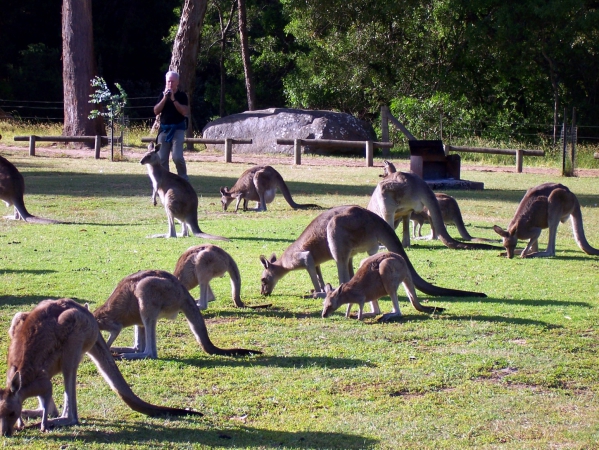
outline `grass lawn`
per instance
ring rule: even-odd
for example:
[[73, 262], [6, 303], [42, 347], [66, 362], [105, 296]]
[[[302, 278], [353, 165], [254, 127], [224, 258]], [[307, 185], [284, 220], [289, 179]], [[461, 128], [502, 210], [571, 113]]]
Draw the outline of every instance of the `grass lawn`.
[[[321, 319], [321, 301], [302, 298], [312, 288], [307, 271], [295, 271], [281, 280], [269, 300], [274, 306], [263, 310], [237, 310], [233, 305], [228, 277], [212, 281], [216, 298], [205, 314], [213, 343], [222, 347], [258, 348], [264, 355], [239, 358], [208, 356], [197, 345], [184, 317], [158, 323], [158, 360], [116, 362], [138, 396], [155, 404], [194, 408], [206, 414], [203, 418], [150, 419], [129, 409], [110, 389], [88, 357], [83, 360], [78, 373], [78, 398], [80, 425], [43, 434], [33, 426], [1, 440], [4, 447], [37, 448], [224, 448], [545, 449], [549, 448], [590, 449], [599, 446], [599, 313], [599, 257], [585, 255], [575, 244], [569, 223], [559, 226], [556, 258], [523, 260], [500, 258], [497, 251], [459, 251], [446, 249], [440, 242], [418, 241], [406, 251], [419, 274], [439, 286], [486, 292], [487, 298], [430, 297], [419, 293], [420, 299], [447, 309], [432, 317], [415, 311], [399, 291], [404, 321], [385, 324], [345, 319], [341, 309], [329, 319]], [[26, 206], [33, 215], [70, 222], [62, 225], [34, 225], [2, 219], [0, 230], [0, 359], [5, 360], [9, 342], [7, 331], [14, 313], [31, 309], [42, 299], [68, 297], [89, 303], [91, 311], [103, 304], [121, 278], [142, 269], [173, 270], [180, 254], [190, 246], [209, 241], [194, 238], [148, 239], [149, 235], [168, 231], [164, 208], [151, 206], [151, 183], [136, 154], [127, 161], [32, 157], [21, 151], [1, 152], [19, 168], [26, 180]], [[242, 299], [249, 304], [261, 304], [259, 255], [281, 254], [320, 211], [292, 211], [279, 193], [266, 213], [221, 211], [219, 187], [232, 185], [248, 164], [203, 163], [190, 161], [187, 170], [200, 198], [199, 218], [202, 231], [229, 237], [232, 242], [215, 242], [234, 257], [242, 275]], [[546, 181], [565, 183], [580, 199], [587, 240], [599, 248], [599, 185], [596, 178], [563, 178], [549, 175], [463, 171], [462, 178], [486, 183], [484, 191], [453, 191], [471, 236], [498, 239], [492, 225], [507, 226], [526, 189]], [[331, 207], [344, 204], [367, 205], [381, 168], [274, 165], [286, 179], [296, 202]], [[337, 286], [336, 267], [332, 261], [322, 266], [324, 279]], [[62, 377], [56, 376], [54, 396], [60, 410], [62, 403]], [[123, 332], [114, 345], [131, 345], [132, 329]], [[380, 308], [390, 312], [390, 300], [384, 297]], [[34, 408], [38, 401], [30, 398], [25, 405]], [[542, 233], [541, 249], [548, 236]]]

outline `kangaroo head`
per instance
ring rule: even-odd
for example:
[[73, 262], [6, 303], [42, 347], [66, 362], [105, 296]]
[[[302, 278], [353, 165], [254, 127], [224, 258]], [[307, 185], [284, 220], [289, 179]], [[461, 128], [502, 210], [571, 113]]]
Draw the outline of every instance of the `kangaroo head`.
[[220, 188], [221, 198], [221, 204], [224, 212], [225, 211], [226, 211], [230, 203], [234, 200], [234, 196], [229, 192], [229, 188], [227, 187], [222, 187]]
[[381, 176], [379, 177], [386, 178], [397, 171], [394, 165], [394, 164], [387, 160], [384, 161], [383, 175], [379, 175]]
[[147, 164], [160, 164], [160, 159], [158, 153], [162, 144], [155, 144], [151, 142], [148, 146], [148, 152], [146, 152], [140, 161], [140, 164], [144, 165]]
[[264, 270], [261, 276], [261, 295], [267, 296], [271, 294], [278, 281], [282, 277], [278, 270], [281, 266], [273, 264], [277, 261], [276, 256], [274, 252], [268, 260], [264, 255], [260, 255], [260, 260], [264, 268]]
[[337, 289], [333, 289], [330, 283], [326, 283], [325, 288], [326, 297], [323, 301], [323, 306], [322, 317], [325, 318], [335, 311], [340, 305], [339, 296], [343, 283]]
[[496, 225], [494, 225], [493, 230], [502, 237], [502, 244], [506, 249], [506, 256], [511, 259], [514, 255], [516, 246], [518, 242], [518, 237], [517, 239], [516, 233], [511, 233], [507, 231]]
[[16, 425], [21, 416], [22, 404], [19, 394], [21, 387], [21, 377], [19, 372], [16, 372], [13, 376], [7, 388], [0, 390], [0, 434], [3, 436], [12, 436], [16, 428]]

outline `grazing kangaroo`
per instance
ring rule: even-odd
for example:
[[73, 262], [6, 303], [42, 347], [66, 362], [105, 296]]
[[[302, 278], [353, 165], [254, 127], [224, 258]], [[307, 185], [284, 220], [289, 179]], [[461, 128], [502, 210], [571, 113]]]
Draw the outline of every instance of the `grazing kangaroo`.
[[166, 235], [155, 235], [151, 237], [160, 237], [173, 238], [177, 237], [174, 220], [177, 219], [182, 225], [181, 237], [187, 237], [190, 229], [194, 236], [208, 239], [229, 241], [227, 238], [202, 232], [199, 226], [197, 217], [198, 197], [191, 184], [185, 179], [164, 169], [161, 164], [159, 154], [160, 144], [155, 146], [152, 142], [148, 147], [148, 151], [142, 158], [140, 163], [147, 166], [148, 174], [152, 182], [153, 187], [152, 200], [156, 207], [156, 195], [159, 195], [167, 215], [169, 230]]
[[230, 203], [236, 199], [235, 211], [237, 212], [240, 203], [243, 199], [243, 211], [248, 211], [247, 205], [249, 201], [257, 201], [257, 206], [256, 211], [267, 211], [266, 204], [272, 202], [275, 197], [276, 189], [279, 189], [287, 202], [293, 209], [321, 208], [317, 205], [313, 204], [298, 204], [293, 200], [290, 192], [285, 182], [279, 172], [269, 165], [258, 165], [245, 170], [230, 190], [228, 187], [221, 187], [220, 191], [221, 195], [221, 204], [225, 212]]
[[359, 304], [358, 321], [364, 317], [363, 310], [364, 303], [369, 302], [374, 306], [373, 316], [380, 313], [378, 299], [386, 295], [390, 295], [393, 305], [393, 312], [385, 314], [378, 320], [384, 322], [401, 317], [397, 291], [402, 283], [412, 305], [420, 312], [431, 313], [444, 310], [443, 308], [427, 307], [420, 304], [416, 295], [413, 281], [407, 264], [403, 257], [395, 253], [385, 252], [373, 255], [362, 261], [361, 265], [354, 276], [347, 283], [343, 283], [334, 291], [329, 283], [325, 285], [326, 297], [323, 304], [322, 318], [326, 318], [343, 304], [348, 304], [345, 317], [349, 318], [352, 304]]
[[[434, 193], [440, 208], [444, 224], [447, 225], [451, 224], [455, 225], [462, 239], [466, 241], [483, 242], [490, 242], [491, 240], [480, 238], [473, 238], [466, 229], [459, 206], [455, 198], [443, 193]], [[421, 237], [421, 228], [424, 223], [432, 223], [430, 212], [425, 206], [420, 213], [412, 212], [410, 218], [413, 225], [413, 238]], [[431, 224], [431, 235], [427, 238], [434, 239], [439, 238]]]
[[354, 274], [352, 258], [358, 253], [366, 252], [370, 255], [376, 254], [380, 243], [386, 246], [389, 251], [399, 254], [403, 257], [416, 287], [424, 293], [431, 295], [464, 297], [468, 296], [487, 297], [484, 293], [466, 291], [444, 288], [433, 285], [420, 277], [412, 265], [394, 230], [378, 215], [359, 206], [340, 206], [323, 212], [312, 221], [293, 244], [289, 246], [278, 261], [274, 253], [269, 260], [262, 255], [260, 260], [264, 268], [261, 278], [261, 294], [270, 295], [279, 280], [292, 270], [306, 269], [312, 281], [316, 295], [323, 297], [325, 284], [323, 280], [320, 265], [328, 260], [335, 260], [337, 264], [339, 283], [347, 283]]
[[4, 201], [7, 207], [14, 206], [14, 220], [23, 220], [29, 223], [50, 224], [56, 224], [60, 223], [59, 221], [37, 217], [30, 214], [26, 208], [24, 202], [25, 183], [24, 178], [17, 168], [9, 161], [0, 155], [0, 199]]
[[197, 303], [201, 311], [207, 309], [209, 301], [213, 301], [215, 298], [209, 283], [212, 278], [221, 277], [227, 272], [230, 277], [233, 301], [236, 307], [243, 308], [266, 308], [271, 304], [249, 306], [243, 303], [240, 297], [241, 287], [241, 276], [237, 265], [231, 256], [224, 250], [214, 245], [208, 244], [204, 244], [188, 248], [181, 256], [177, 262], [173, 273], [188, 291], [200, 285], [200, 296]]
[[444, 245], [452, 249], [498, 249], [498, 247], [486, 244], [478, 244], [461, 242], [454, 239], [450, 236], [443, 222], [442, 213], [434, 193], [424, 180], [412, 173], [396, 172], [390, 174], [379, 183], [371, 197], [367, 209], [377, 214], [395, 229], [401, 220], [403, 224], [403, 232], [402, 245], [407, 248], [410, 244], [409, 218], [412, 212], [421, 212], [426, 206], [430, 215], [433, 228]]
[[[74, 425], [78, 423], [76, 395], [76, 375], [79, 364], [85, 352], [89, 355], [108, 384], [131, 409], [149, 416], [203, 415], [201, 413], [189, 410], [158, 406], [147, 403], [135, 395], [120, 372], [99, 330], [97, 322], [87, 308], [70, 299], [43, 300], [29, 313], [17, 313], [10, 328], [11, 341], [8, 352], [7, 384], [5, 389], [0, 390], [0, 433], [4, 436], [11, 436], [17, 427], [22, 425], [21, 417], [41, 417], [41, 430], [45, 431], [53, 427]], [[51, 419], [49, 417], [59, 415], [52, 397], [53, 384], [50, 379], [61, 372], [64, 379], [64, 407], [61, 417]], [[35, 396], [39, 398], [40, 410], [22, 410], [23, 400]]]
[[[599, 249], [593, 248], [588, 242], [584, 234], [582, 214], [579, 202], [575, 194], [562, 184], [550, 183], [544, 183], [528, 190], [521, 201], [512, 220], [508, 226], [507, 231], [496, 225], [493, 230], [503, 238], [503, 245], [506, 250], [505, 256], [513, 258], [516, 245], [519, 239], [525, 240], [529, 239], [528, 243], [521, 253], [522, 258], [555, 256], [555, 251], [557, 228], [560, 222], [566, 222], [570, 217], [575, 241], [582, 251], [590, 255], [599, 255]], [[542, 230], [549, 228], [549, 237], [546, 251], [538, 252], [538, 239]]]
[[121, 280], [106, 302], [94, 312], [100, 330], [109, 332], [108, 347], [112, 344], [124, 327], [135, 326], [135, 338], [134, 347], [121, 347], [111, 348], [112, 352], [120, 353], [123, 358], [128, 359], [157, 358], [156, 325], [159, 318], [175, 319], [179, 312], [183, 312], [196, 339], [206, 353], [226, 356], [256, 354], [263, 353], [256, 350], [236, 349], [222, 349], [215, 346], [210, 340], [204, 319], [191, 295], [173, 274], [159, 270], [144, 270], [127, 276]]

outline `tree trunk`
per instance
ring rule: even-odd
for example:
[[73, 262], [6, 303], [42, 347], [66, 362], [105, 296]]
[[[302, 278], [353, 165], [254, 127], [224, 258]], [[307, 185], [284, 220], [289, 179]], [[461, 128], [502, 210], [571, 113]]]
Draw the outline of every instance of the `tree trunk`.
[[[179, 28], [174, 42], [172, 55], [169, 70], [179, 73], [179, 89], [187, 93], [189, 100], [189, 106], [191, 112], [193, 92], [195, 87], [195, 80], [199, 41], [202, 27], [207, 7], [208, 0], [185, 0], [181, 16]], [[192, 122], [190, 117], [187, 133], [187, 137], [193, 137]], [[188, 148], [193, 145], [189, 144]]]
[[255, 96], [253, 82], [253, 77], [249, 51], [247, 31], [247, 21], [245, 0], [238, 0], [239, 29], [241, 46], [242, 59], [244, 68], [248, 106], [248, 110], [251, 111], [255, 110]]
[[236, 5], [235, 0], [231, 4], [231, 8], [229, 14], [229, 18], [225, 26], [224, 21], [224, 16], [217, 4], [217, 8], [219, 15], [221, 33], [220, 46], [220, 91], [219, 114], [220, 117], [224, 117], [225, 113], [226, 95], [226, 72], [225, 61], [227, 38], [233, 19], [234, 10]]
[[101, 121], [87, 119], [93, 105], [89, 104], [90, 95], [93, 91], [90, 81], [94, 77], [95, 67], [93, 56], [93, 37], [91, 0], [63, 0], [62, 11], [62, 34], [63, 48], [62, 52], [63, 66], [64, 116], [63, 135], [68, 136], [94, 135], [101, 132]]

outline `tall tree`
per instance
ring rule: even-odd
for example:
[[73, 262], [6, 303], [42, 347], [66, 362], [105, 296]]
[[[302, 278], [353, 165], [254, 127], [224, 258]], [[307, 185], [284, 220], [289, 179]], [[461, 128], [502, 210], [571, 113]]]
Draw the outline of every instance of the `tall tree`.
[[235, 0], [230, 3], [229, 17], [225, 24], [225, 19], [223, 9], [216, 1], [215, 6], [218, 11], [220, 28], [220, 57], [219, 61], [220, 71], [220, 91], [219, 112], [219, 116], [222, 117], [225, 115], [225, 108], [226, 76], [225, 57], [229, 31], [230, 31], [234, 15], [234, 10], [236, 6]]
[[248, 104], [248, 110], [251, 111], [255, 110], [255, 91], [253, 83], [253, 75], [249, 50], [247, 26], [247, 16], [245, 0], [238, 0], [239, 30], [242, 56], [245, 78], [246, 89]]
[[[207, 7], [208, 0], [185, 0], [181, 15], [179, 27], [175, 38], [169, 70], [175, 71], [180, 74], [179, 89], [186, 92], [188, 96], [190, 108], [192, 107], [191, 102], [195, 85], [195, 77], [200, 36], [203, 23]], [[187, 132], [187, 136], [193, 136], [191, 122]]]
[[88, 119], [92, 106], [89, 102], [89, 95], [93, 92], [90, 82], [94, 74], [92, 18], [91, 0], [63, 0], [62, 15], [62, 29], [63, 49], [62, 53], [63, 65], [64, 117], [63, 134], [67, 136], [94, 135], [101, 125], [100, 121], [92, 121]]

